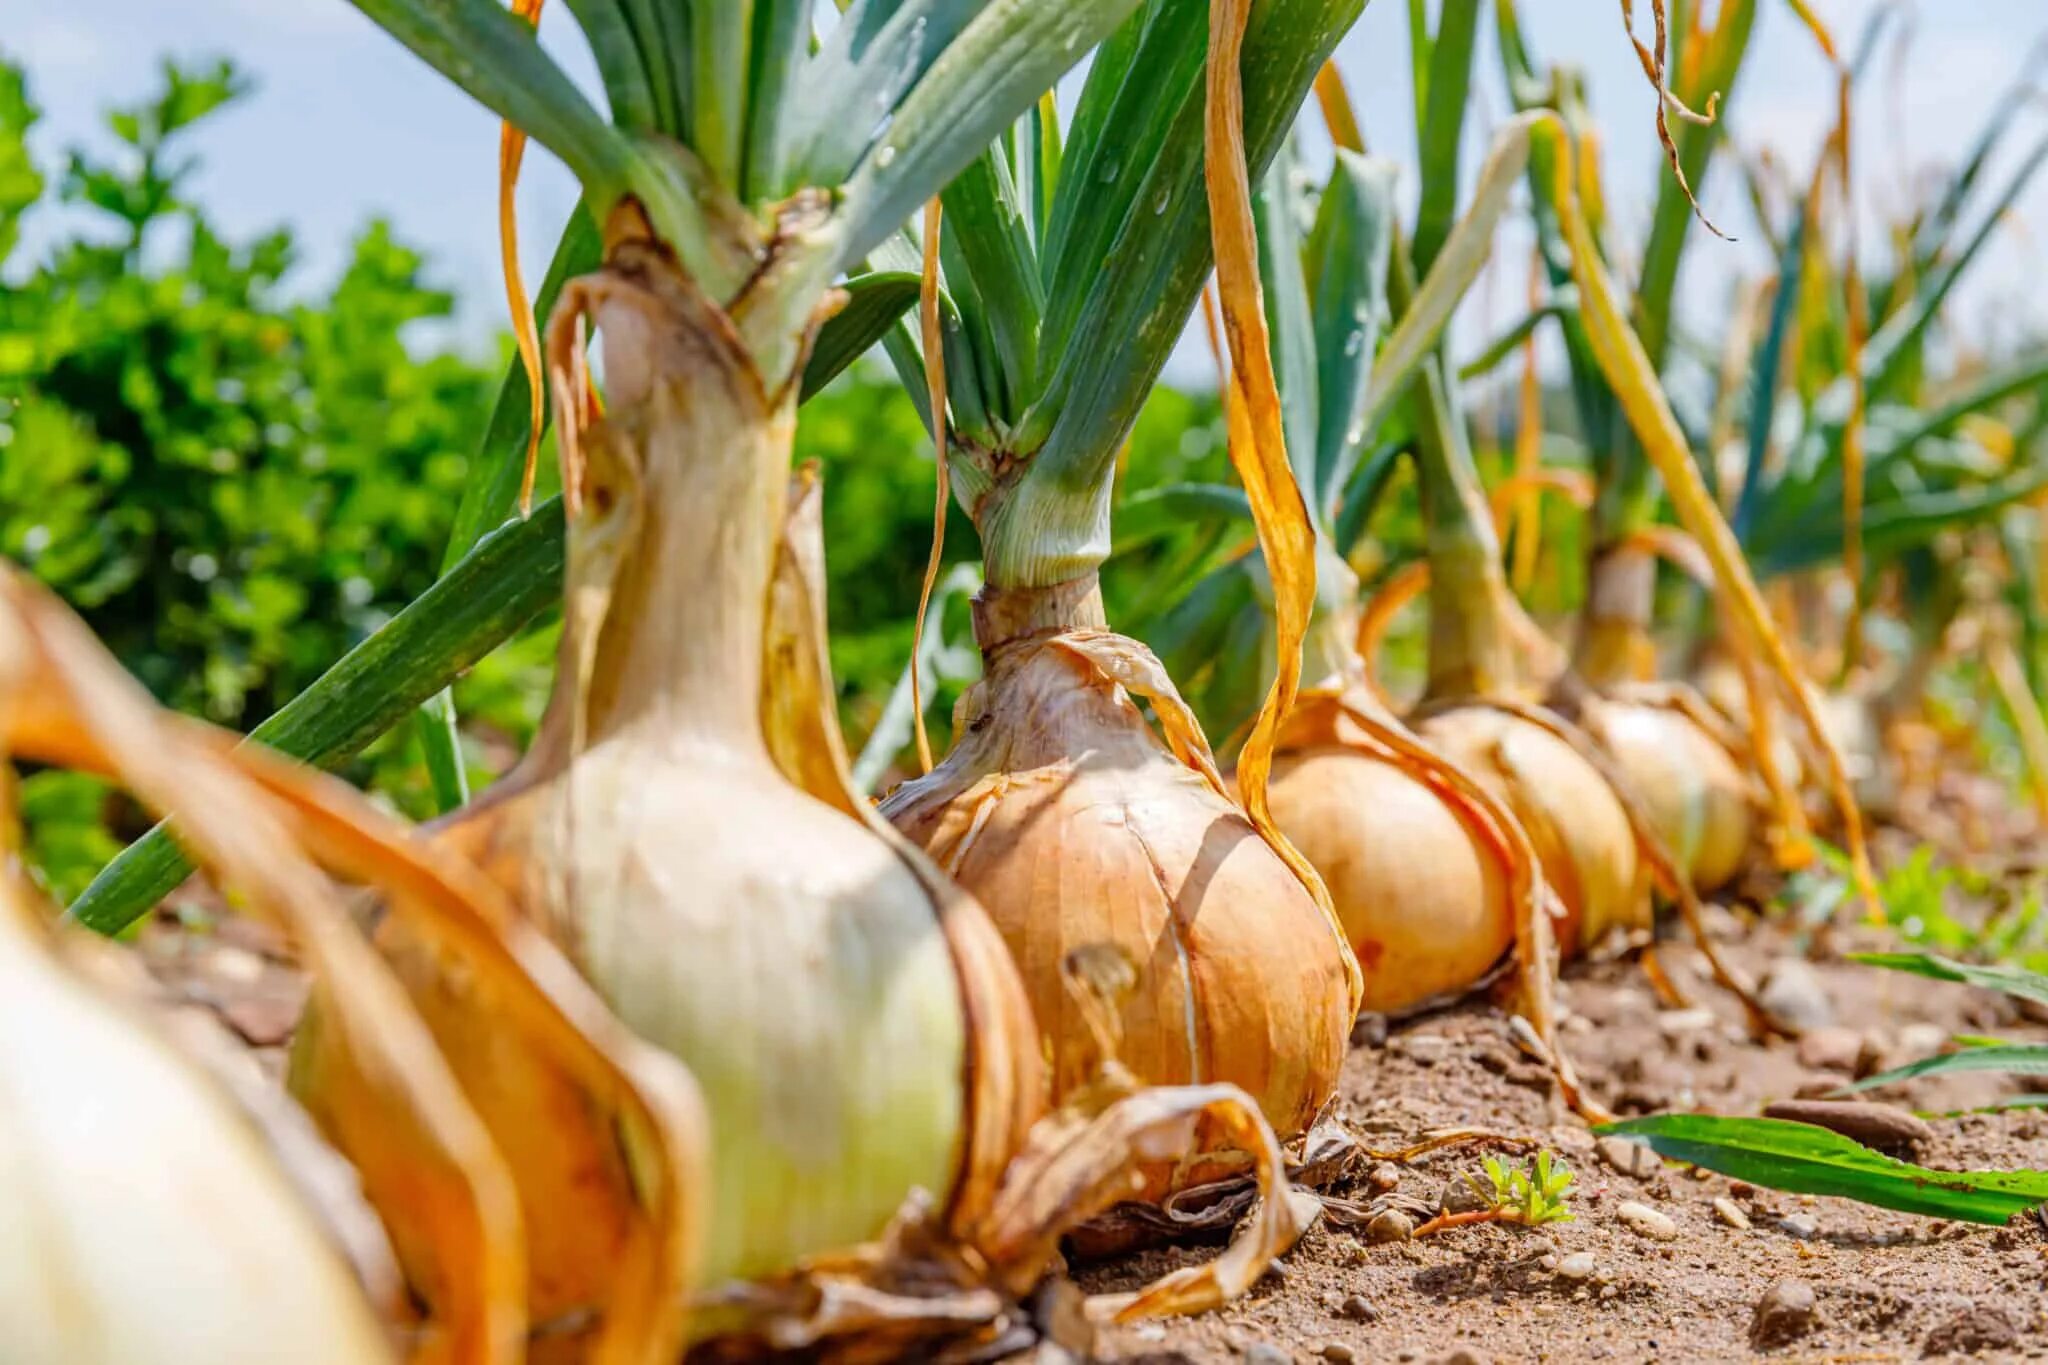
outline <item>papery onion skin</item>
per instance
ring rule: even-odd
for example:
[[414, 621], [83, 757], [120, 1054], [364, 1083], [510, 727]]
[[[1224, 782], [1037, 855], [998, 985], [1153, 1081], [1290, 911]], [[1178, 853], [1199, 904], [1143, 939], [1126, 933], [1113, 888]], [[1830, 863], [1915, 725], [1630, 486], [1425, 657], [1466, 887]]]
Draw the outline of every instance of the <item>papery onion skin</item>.
[[[1751, 716], [1749, 700], [1738, 663], [1721, 650], [1711, 651], [1691, 673], [1691, 679], [1699, 694], [1736, 728], [1750, 748], [1742, 760], [1747, 767], [1757, 769], [1754, 751], [1755, 724]], [[1796, 717], [1772, 702], [1771, 749], [1779, 778], [1794, 791], [1808, 784], [1806, 766], [1794, 735], [1800, 726]]]
[[[971, 1065], [1004, 1065], [975, 1053], [961, 981], [933, 896], [898, 852], [851, 818], [792, 785], [771, 759], [761, 731], [763, 619], [789, 469], [794, 391], [768, 396], [724, 318], [657, 258], [629, 254], [587, 291], [606, 350], [608, 417], [581, 435], [589, 457], [588, 518], [571, 529], [570, 591], [604, 595], [584, 689], [567, 630], [550, 730], [507, 795], [463, 813], [444, 831], [558, 939], [629, 1029], [683, 1059], [700, 1084], [712, 1122], [712, 1195], [700, 1285], [770, 1275], [876, 1238], [915, 1189], [944, 1202], [965, 1175]], [[428, 997], [421, 1005], [445, 1040], [460, 1000]], [[611, 537], [624, 537], [614, 567], [598, 562]]]
[[14, 1365], [124, 1365], [139, 1361], [272, 1362], [280, 1359], [346, 1365], [395, 1359], [362, 1288], [251, 1125], [190, 1065], [152, 1034], [147, 1024], [70, 976], [23, 923], [18, 906], [0, 903], [0, 1210], [0, 1353]]
[[1249, 1092], [1282, 1138], [1303, 1132], [1334, 1091], [1350, 1027], [1347, 978], [1327, 918], [1293, 873], [1214, 783], [1177, 758], [1154, 732], [1126, 690], [1057, 642], [1062, 630], [1100, 631], [1101, 600], [1091, 577], [1052, 589], [1011, 589], [1007, 625], [993, 625], [990, 589], [977, 606], [977, 635], [985, 641], [986, 676], [958, 707], [955, 747], [933, 773], [895, 789], [880, 809], [985, 906], [1017, 962], [1052, 1064], [1055, 1103], [1089, 1082], [1103, 1058], [1062, 975], [1062, 961], [1074, 950], [1111, 944], [1136, 968], [1136, 985], [1119, 1003], [1118, 1059], [1147, 1084], [1229, 1081]]
[[1756, 828], [1748, 784], [1727, 749], [1680, 711], [1660, 706], [1626, 702], [1599, 702], [1591, 711], [1597, 736], [1643, 804], [1647, 817], [1689, 876], [1697, 892], [1711, 892], [1731, 882], [1747, 860]]
[[1514, 943], [1515, 916], [1501, 862], [1433, 788], [1362, 746], [1332, 699], [1311, 698], [1295, 709], [1275, 762], [1271, 794], [1272, 813], [1284, 833], [1321, 873], [1365, 976], [1364, 1011], [1397, 1014], [1431, 999], [1466, 991], [1502, 960]]
[[1483, 704], [1436, 711], [1417, 724], [1418, 733], [1508, 803], [1535, 848], [1547, 879], [1566, 910], [1556, 932], [1561, 951], [1568, 956], [1597, 944], [1615, 928], [1644, 929], [1651, 923], [1647, 879], [1625, 808], [1601, 774], [1566, 742], [1536, 724]]

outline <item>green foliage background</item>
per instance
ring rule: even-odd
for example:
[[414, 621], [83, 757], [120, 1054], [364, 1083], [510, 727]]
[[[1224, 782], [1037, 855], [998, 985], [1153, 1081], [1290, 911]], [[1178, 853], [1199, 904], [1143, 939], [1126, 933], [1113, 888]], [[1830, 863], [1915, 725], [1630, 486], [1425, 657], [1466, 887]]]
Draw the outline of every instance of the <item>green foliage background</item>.
[[[339, 280], [309, 285], [289, 229], [230, 241], [189, 192], [210, 117], [250, 88], [231, 63], [163, 67], [157, 89], [107, 114], [105, 146], [72, 149], [57, 165], [38, 165], [25, 141], [39, 114], [23, 71], [0, 59], [0, 424], [0, 552], [59, 592], [139, 679], [164, 703], [240, 731], [255, 726], [432, 583], [510, 347], [503, 339], [484, 355], [421, 348], [416, 326], [450, 318], [455, 300], [434, 283], [432, 266], [379, 220], [362, 227]], [[933, 472], [929, 440], [913, 407], [879, 361], [859, 364], [803, 408], [796, 446], [824, 467], [834, 660], [850, 742], [859, 748], [906, 665], [930, 530]], [[139, 811], [89, 777], [32, 772], [20, 792], [33, 862], [65, 901], [148, 823]], [[497, 651], [456, 687], [467, 761], [478, 786], [504, 770], [525, 746], [545, 701], [556, 629], [549, 619]], [[1127, 474], [1144, 480], [1227, 477], [1215, 402], [1162, 389], [1151, 402], [1126, 455]], [[414, 726], [399, 726], [342, 771], [415, 818], [435, 809]], [[41, 213], [63, 224], [58, 242], [34, 260], [16, 259], [23, 219]], [[1166, 546], [1118, 568], [1111, 595], [1136, 602]], [[953, 507], [946, 546], [949, 564], [978, 558], [972, 525]], [[938, 742], [963, 679], [955, 669], [929, 700]], [[949, 640], [967, 639], [966, 605], [954, 602], [942, 626]]]

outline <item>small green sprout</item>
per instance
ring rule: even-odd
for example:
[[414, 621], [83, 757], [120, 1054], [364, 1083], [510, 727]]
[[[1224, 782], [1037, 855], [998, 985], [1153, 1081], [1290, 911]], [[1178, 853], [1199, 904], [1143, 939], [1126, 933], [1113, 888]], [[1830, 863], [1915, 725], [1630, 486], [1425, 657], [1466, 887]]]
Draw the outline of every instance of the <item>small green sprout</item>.
[[1564, 1205], [1575, 1175], [1562, 1160], [1554, 1161], [1548, 1151], [1537, 1151], [1528, 1168], [1508, 1168], [1494, 1156], [1484, 1159], [1484, 1184], [1478, 1176], [1467, 1176], [1469, 1182], [1500, 1220], [1518, 1222], [1531, 1227], [1573, 1220], [1575, 1215]]

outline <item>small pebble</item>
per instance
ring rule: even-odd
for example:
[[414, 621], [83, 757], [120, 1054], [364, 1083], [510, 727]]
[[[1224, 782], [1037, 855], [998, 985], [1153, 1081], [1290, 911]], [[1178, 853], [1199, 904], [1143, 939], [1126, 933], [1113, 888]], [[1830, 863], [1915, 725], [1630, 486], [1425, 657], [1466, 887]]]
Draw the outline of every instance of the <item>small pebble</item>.
[[1489, 1195], [1482, 1193], [1472, 1180], [1464, 1178], [1454, 1178], [1446, 1184], [1440, 1197], [1439, 1211], [1448, 1214], [1475, 1211], [1489, 1207], [1491, 1201]]
[[1658, 1241], [1675, 1241], [1679, 1235], [1678, 1227], [1667, 1215], [1646, 1205], [1632, 1201], [1625, 1201], [1617, 1206], [1617, 1214], [1626, 1226], [1640, 1235]]
[[1925, 1022], [1917, 1022], [1902, 1026], [1897, 1037], [1897, 1048], [1903, 1062], [1917, 1060], [1940, 1052], [1948, 1042], [1948, 1032], [1940, 1026]]
[[236, 984], [247, 985], [257, 981], [263, 974], [265, 963], [256, 955], [243, 949], [230, 946], [221, 946], [208, 957], [208, 970], [222, 980]]
[[1345, 1344], [1332, 1342], [1323, 1346], [1320, 1353], [1322, 1359], [1333, 1362], [1337, 1365], [1351, 1365], [1357, 1358], [1353, 1348]]
[[1611, 1300], [1619, 1296], [1621, 1291], [1618, 1285], [1610, 1283], [1602, 1286], [1599, 1291], [1598, 1296], [1602, 1301]]
[[1784, 1279], [1772, 1284], [1756, 1305], [1751, 1324], [1751, 1342], [1759, 1349], [1782, 1345], [1804, 1335], [1814, 1327], [1816, 1319], [1816, 1294], [1811, 1284], [1795, 1279]]
[[1260, 1342], [1249, 1345], [1243, 1350], [1243, 1358], [1247, 1365], [1294, 1365], [1294, 1359], [1290, 1353], [1269, 1343]]
[[1835, 1022], [1834, 1009], [1826, 989], [1818, 975], [1802, 957], [1779, 957], [1771, 964], [1758, 993], [1759, 1001], [1766, 1010], [1797, 1029], [1808, 1030], [1831, 1027]]
[[1405, 1034], [1395, 1040], [1394, 1049], [1423, 1066], [1434, 1066], [1449, 1056], [1452, 1046], [1449, 1039], [1437, 1034], [1426, 1033]]
[[1712, 1010], [1704, 1007], [1693, 1007], [1684, 1009], [1664, 1011], [1657, 1016], [1659, 1031], [1670, 1038], [1714, 1027], [1718, 1019]]
[[1618, 1137], [1607, 1137], [1599, 1139], [1598, 1150], [1603, 1161], [1618, 1172], [1639, 1179], [1647, 1179], [1660, 1169], [1660, 1161], [1654, 1152], [1645, 1144]]
[[1359, 1016], [1352, 1029], [1351, 1042], [1356, 1046], [1376, 1048], [1383, 1047], [1387, 1041], [1388, 1031], [1386, 1015], [1377, 1013], [1366, 1013]]
[[1346, 1319], [1363, 1322], [1377, 1321], [1381, 1316], [1379, 1308], [1371, 1301], [1362, 1295], [1353, 1293], [1344, 1299], [1339, 1311]]
[[1398, 1209], [1387, 1209], [1374, 1216], [1365, 1229], [1368, 1242], [1381, 1243], [1407, 1241], [1413, 1236], [1414, 1221], [1405, 1213]]
[[1823, 1127], [1879, 1150], [1895, 1153], [1909, 1151], [1934, 1138], [1934, 1129], [1925, 1121], [1905, 1108], [1862, 1100], [1802, 1100], [1777, 1101], [1764, 1108], [1765, 1117], [1801, 1122]]
[[1573, 1281], [1583, 1281], [1592, 1278], [1596, 1269], [1596, 1261], [1594, 1253], [1590, 1251], [1579, 1251], [1566, 1256], [1557, 1263], [1556, 1274], [1563, 1279]]
[[1376, 1192], [1384, 1193], [1397, 1189], [1401, 1181], [1401, 1169], [1390, 1162], [1381, 1162], [1373, 1167], [1367, 1177], [1367, 1185]]
[[1748, 1230], [1753, 1225], [1745, 1212], [1731, 1199], [1724, 1197], [1717, 1197], [1712, 1202], [1712, 1206], [1718, 1218], [1729, 1227], [1739, 1230]]
[[1779, 1218], [1777, 1225], [1778, 1229], [1786, 1234], [1801, 1240], [1811, 1240], [1818, 1236], [1819, 1230], [1818, 1221], [1810, 1214], [1798, 1213]]
[[1847, 1027], [1831, 1026], [1808, 1031], [1797, 1042], [1797, 1056], [1801, 1065], [1810, 1069], [1853, 1073], [1864, 1047], [1862, 1035]]

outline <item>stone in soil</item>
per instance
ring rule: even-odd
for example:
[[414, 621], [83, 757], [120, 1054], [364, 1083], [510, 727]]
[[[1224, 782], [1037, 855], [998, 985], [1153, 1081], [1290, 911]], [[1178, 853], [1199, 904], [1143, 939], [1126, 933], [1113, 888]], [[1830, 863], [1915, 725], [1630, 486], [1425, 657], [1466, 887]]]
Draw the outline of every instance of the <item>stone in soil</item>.
[[1752, 1225], [1749, 1218], [1737, 1204], [1725, 1197], [1717, 1197], [1712, 1202], [1712, 1206], [1718, 1218], [1729, 1227], [1739, 1230], [1749, 1230]]
[[1243, 1352], [1243, 1359], [1247, 1365], [1294, 1365], [1294, 1359], [1290, 1353], [1269, 1343], [1260, 1342], [1247, 1346]]
[[1403, 1034], [1389, 1043], [1390, 1050], [1406, 1056], [1421, 1066], [1434, 1066], [1449, 1056], [1452, 1048], [1451, 1040], [1441, 1035], [1429, 1033]]
[[1660, 1241], [1673, 1241], [1678, 1239], [1679, 1231], [1675, 1223], [1665, 1214], [1644, 1204], [1632, 1201], [1623, 1201], [1616, 1209], [1617, 1216], [1633, 1231], [1644, 1237]]
[[1719, 1019], [1710, 1008], [1693, 1007], [1684, 1009], [1660, 1012], [1657, 1018], [1658, 1030], [1668, 1037], [1677, 1037], [1713, 1028]]
[[2010, 1314], [2000, 1308], [1989, 1306], [1973, 1306], [1942, 1323], [1930, 1333], [1923, 1345], [1924, 1354], [1932, 1356], [2010, 1350], [2018, 1345], [2019, 1330]]
[[1786, 956], [1776, 959], [1770, 966], [1757, 997], [1764, 1008], [1784, 1022], [1800, 1030], [1820, 1029], [1833, 1026], [1836, 1021], [1834, 1009], [1824, 984], [1811, 966], [1800, 957]]
[[1935, 1023], [1917, 1022], [1903, 1026], [1899, 1031], [1897, 1039], [1898, 1060], [1901, 1064], [1923, 1058], [1940, 1052], [1948, 1042], [1949, 1032]]
[[1414, 1221], [1405, 1213], [1397, 1209], [1387, 1209], [1374, 1216], [1366, 1226], [1366, 1237], [1369, 1242], [1380, 1243], [1406, 1241], [1413, 1236]]
[[1473, 1180], [1457, 1176], [1446, 1184], [1440, 1197], [1440, 1212], [1447, 1214], [1476, 1211], [1489, 1207], [1491, 1203], [1490, 1197], [1479, 1189]]
[[1330, 1343], [1323, 1346], [1320, 1352], [1321, 1358], [1336, 1365], [1350, 1365], [1357, 1360], [1356, 1353], [1352, 1347], [1341, 1343]]
[[1382, 1312], [1373, 1302], [1362, 1295], [1353, 1293], [1344, 1299], [1339, 1310], [1341, 1316], [1352, 1321], [1367, 1322], [1379, 1320]]
[[1810, 1069], [1854, 1074], [1860, 1057], [1865, 1049], [1865, 1039], [1853, 1029], [1836, 1026], [1810, 1030], [1798, 1040], [1797, 1056], [1801, 1065]]
[[1800, 1213], [1785, 1216], [1779, 1219], [1777, 1225], [1780, 1231], [1801, 1240], [1811, 1240], [1817, 1237], [1819, 1233], [1818, 1221], [1812, 1215]]
[[1764, 1109], [1764, 1116], [1817, 1125], [1879, 1150], [1895, 1153], [1908, 1152], [1935, 1137], [1932, 1127], [1913, 1113], [1895, 1106], [1865, 1101], [1839, 1100], [1790, 1100], [1773, 1102]]
[[1603, 1161], [1618, 1172], [1639, 1179], [1646, 1179], [1658, 1172], [1661, 1163], [1653, 1151], [1645, 1144], [1618, 1137], [1608, 1137], [1598, 1140], [1598, 1150]]
[[1566, 1256], [1558, 1262], [1555, 1273], [1559, 1278], [1569, 1281], [1578, 1282], [1592, 1279], [1596, 1269], [1596, 1258], [1592, 1251], [1579, 1251]]
[[1788, 1343], [1810, 1332], [1817, 1323], [1817, 1300], [1815, 1290], [1805, 1280], [1785, 1279], [1772, 1284], [1756, 1305], [1751, 1326], [1751, 1342], [1757, 1349], [1767, 1349]]

